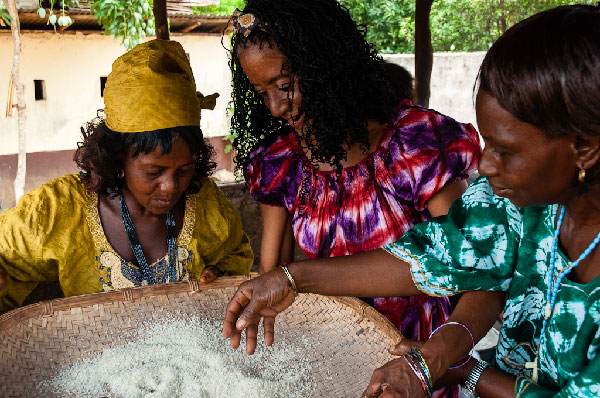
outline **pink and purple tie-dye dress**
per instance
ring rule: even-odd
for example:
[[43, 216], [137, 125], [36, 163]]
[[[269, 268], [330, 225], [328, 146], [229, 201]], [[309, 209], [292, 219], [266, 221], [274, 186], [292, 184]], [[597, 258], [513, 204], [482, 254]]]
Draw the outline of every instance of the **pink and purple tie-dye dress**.
[[[403, 101], [397, 108], [376, 149], [358, 164], [343, 169], [339, 177], [332, 171], [316, 171], [306, 158], [298, 138], [294, 132], [278, 137], [272, 144], [255, 148], [245, 169], [246, 178], [253, 198], [262, 203], [286, 207], [291, 214], [295, 237], [302, 250], [311, 258], [334, 257], [373, 250], [395, 241], [413, 226], [430, 218], [426, 202], [447, 183], [467, 178], [476, 168], [481, 152], [479, 136], [474, 128], [431, 110], [414, 106], [408, 101]], [[373, 299], [372, 305], [388, 318], [406, 337], [426, 341], [433, 328], [446, 321], [450, 311], [448, 299], [422, 295], [410, 298], [398, 297]]]

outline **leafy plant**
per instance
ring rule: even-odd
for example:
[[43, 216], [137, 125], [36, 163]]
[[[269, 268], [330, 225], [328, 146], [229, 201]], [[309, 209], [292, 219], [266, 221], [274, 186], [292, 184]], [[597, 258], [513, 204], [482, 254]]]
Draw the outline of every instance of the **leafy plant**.
[[[50, 0], [46, 3], [49, 3], [48, 11], [48, 17], [47, 24], [50, 24], [54, 26], [58, 23], [59, 26], [64, 27], [68, 26], [74, 22], [72, 20], [67, 14], [66, 8], [70, 7], [75, 7], [79, 5], [79, 0], [59, 0], [57, 3], [57, 0]], [[44, 6], [44, 0], [39, 0], [39, 7], [37, 12], [41, 19], [45, 19], [47, 14], [46, 9]], [[60, 14], [60, 18], [53, 12], [58, 8]], [[58, 7], [55, 7], [57, 4], [58, 2]]]
[[[106, 35], [112, 35], [116, 38], [122, 37], [122, 44], [129, 50], [136, 46], [147, 36], [153, 36], [155, 33], [155, 24], [152, 9], [153, 0], [91, 0], [91, 9], [94, 13], [94, 17], [104, 29]], [[72, 24], [72, 20], [68, 15], [68, 7], [75, 7], [79, 5], [79, 0], [48, 0], [48, 13], [41, 3], [45, 0], [40, 0], [40, 6], [38, 10], [38, 15], [45, 20], [47, 13], [48, 15], [48, 24], [63, 26], [68, 26]], [[57, 2], [60, 8], [60, 18], [54, 13]], [[0, 16], [2, 16], [2, 10], [0, 10]]]
[[117, 38], [122, 37], [122, 44], [129, 50], [136, 46], [147, 36], [151, 36], [155, 34], [155, 24], [152, 10], [153, 0], [95, 0], [90, 8], [94, 11], [94, 17], [104, 28], [106, 35], [113, 35]]
[[9, 13], [5, 7], [3, 0], [0, 0], [0, 25], [5, 24], [3, 25], [10, 26], [12, 18], [9, 14]]
[[237, 135], [238, 134], [232, 133], [231, 133], [221, 138], [224, 140], [222, 141], [227, 141], [227, 143], [224, 149], [224, 153], [226, 154], [230, 153], [233, 149], [233, 147], [232, 145]]
[[[435, 0], [431, 8], [430, 23], [433, 51], [485, 51], [506, 29], [525, 18], [539, 12], [562, 5], [573, 4], [594, 4], [595, 0]], [[415, 0], [340, 0], [341, 4], [347, 7], [354, 19], [359, 23], [367, 27], [367, 40], [375, 45], [381, 53], [414, 53], [414, 26]]]
[[213, 15], [230, 15], [234, 12], [236, 8], [241, 9], [245, 6], [245, 0], [220, 0], [219, 5], [195, 7], [193, 9], [194, 14]]

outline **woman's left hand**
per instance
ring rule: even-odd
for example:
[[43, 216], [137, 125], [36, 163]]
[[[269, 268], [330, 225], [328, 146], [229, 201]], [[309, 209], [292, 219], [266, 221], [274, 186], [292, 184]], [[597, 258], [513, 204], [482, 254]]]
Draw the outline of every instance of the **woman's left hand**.
[[[400, 357], [389, 362], [374, 371], [369, 385], [361, 398], [372, 397], [387, 398], [394, 397], [425, 397], [425, 392], [420, 381], [414, 373], [404, 358]], [[392, 354], [402, 356], [413, 347], [421, 347], [424, 343], [408, 339], [402, 339], [402, 341], [388, 351]]]
[[199, 282], [204, 283], [208, 283], [212, 282], [218, 277], [222, 275], [221, 271], [217, 268], [213, 266], [208, 266], [210, 267], [205, 268], [200, 278], [199, 277]]

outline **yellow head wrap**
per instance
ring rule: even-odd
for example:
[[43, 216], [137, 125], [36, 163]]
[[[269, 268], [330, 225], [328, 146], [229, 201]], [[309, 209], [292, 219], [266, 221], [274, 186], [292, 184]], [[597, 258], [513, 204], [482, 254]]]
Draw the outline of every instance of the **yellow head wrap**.
[[109, 129], [123, 133], [131, 133], [156, 130], [182, 126], [199, 126], [201, 109], [213, 109], [216, 103], [217, 93], [205, 97], [197, 91], [191, 67], [184, 50], [180, 43], [173, 41], [156, 39], [139, 45], [115, 61], [112, 66], [112, 71], [108, 76], [104, 92], [106, 124]]

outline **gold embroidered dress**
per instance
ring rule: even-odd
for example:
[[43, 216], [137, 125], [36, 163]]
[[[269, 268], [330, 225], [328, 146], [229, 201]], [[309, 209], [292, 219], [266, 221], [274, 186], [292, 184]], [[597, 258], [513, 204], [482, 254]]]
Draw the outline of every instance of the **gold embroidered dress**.
[[[140, 269], [117, 254], [108, 241], [101, 224], [98, 209], [98, 195], [85, 190], [77, 175], [66, 175], [46, 183], [24, 195], [18, 205], [0, 216], [0, 264], [9, 274], [9, 287], [0, 292], [0, 314], [19, 306], [31, 291], [42, 281], [58, 280], [65, 296], [70, 296], [139, 286], [143, 285]], [[237, 211], [211, 179], [204, 178], [199, 193], [187, 196], [183, 224], [176, 243], [178, 256], [177, 281], [200, 277], [205, 267], [214, 265], [227, 275], [247, 274], [253, 262], [253, 255], [248, 238], [242, 228], [240, 216]], [[168, 259], [166, 255], [149, 266], [158, 283], [169, 282]]]

